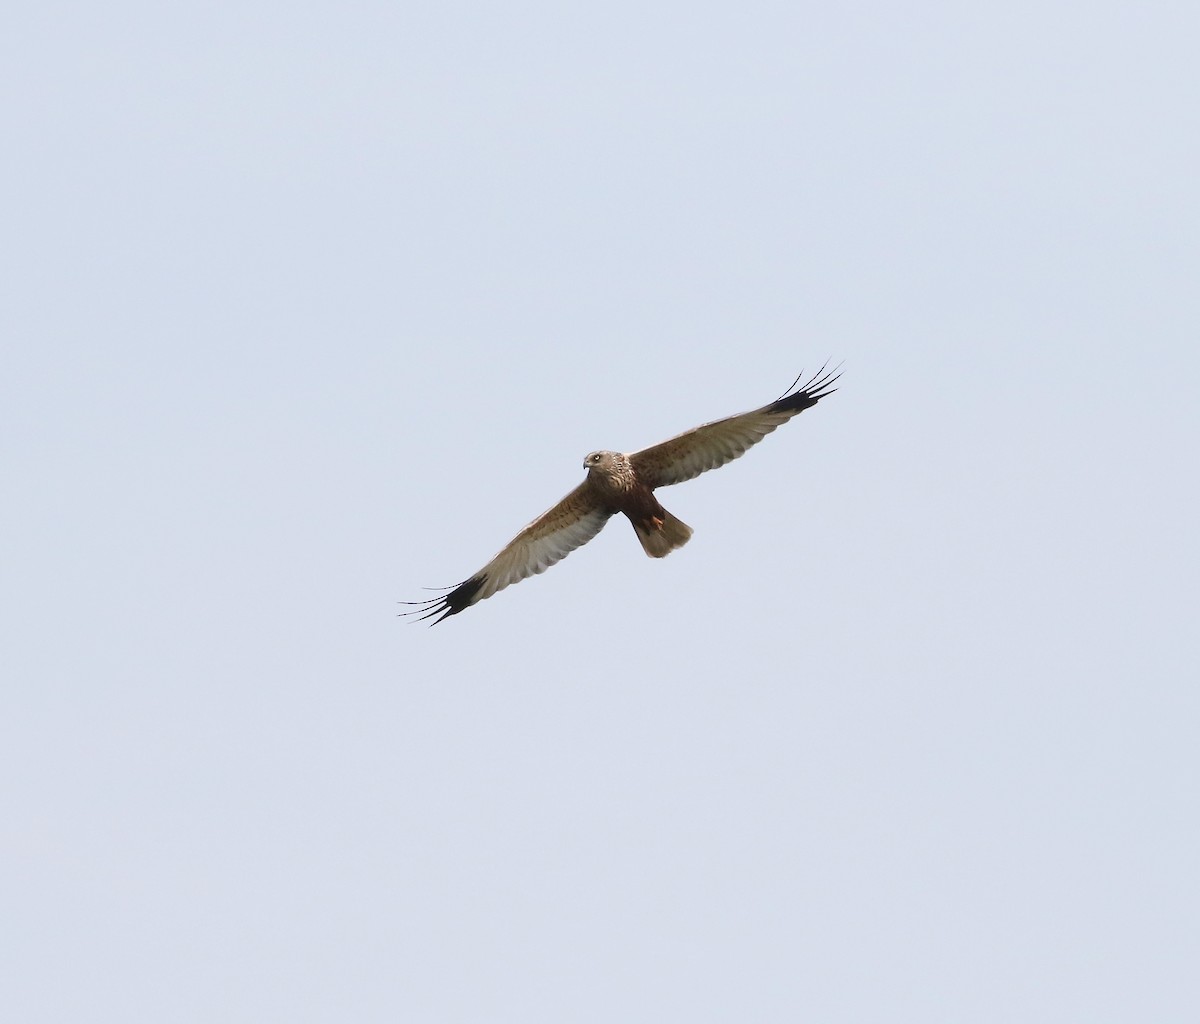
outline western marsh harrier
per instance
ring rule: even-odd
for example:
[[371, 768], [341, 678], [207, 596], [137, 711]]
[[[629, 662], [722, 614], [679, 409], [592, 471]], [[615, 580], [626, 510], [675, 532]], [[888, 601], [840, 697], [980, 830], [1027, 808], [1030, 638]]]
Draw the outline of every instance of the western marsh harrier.
[[401, 602], [420, 606], [408, 615], [417, 615], [419, 620], [434, 617], [433, 625], [529, 576], [540, 573], [595, 537], [612, 515], [622, 512], [629, 520], [648, 557], [662, 558], [691, 539], [692, 529], [662, 507], [654, 493], [657, 488], [683, 482], [734, 460], [778, 427], [833, 392], [839, 373], [822, 370], [797, 390], [800, 377], [778, 400], [756, 410], [705, 424], [656, 445], [628, 454], [603, 450], [591, 452], [582, 462], [588, 476], [576, 489], [528, 525], [482, 569], [438, 598], [420, 602]]

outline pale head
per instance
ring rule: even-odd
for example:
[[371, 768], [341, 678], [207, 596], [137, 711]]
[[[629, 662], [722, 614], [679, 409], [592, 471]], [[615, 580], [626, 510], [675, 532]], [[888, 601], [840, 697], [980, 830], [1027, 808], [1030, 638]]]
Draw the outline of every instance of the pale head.
[[627, 490], [635, 484], [636, 477], [628, 456], [619, 452], [601, 450], [590, 453], [585, 459], [583, 465], [588, 471], [588, 480], [605, 491]]
[[584, 459], [583, 467], [590, 470], [595, 469], [605, 472], [612, 472], [616, 463], [616, 457], [619, 453], [603, 450], [590, 452]]

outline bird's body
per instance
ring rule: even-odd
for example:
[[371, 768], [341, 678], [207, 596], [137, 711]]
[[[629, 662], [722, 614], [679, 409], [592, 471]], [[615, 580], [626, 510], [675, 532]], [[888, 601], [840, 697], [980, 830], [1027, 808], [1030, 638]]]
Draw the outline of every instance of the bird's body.
[[666, 511], [656, 497], [652, 487], [641, 479], [629, 454], [597, 450], [584, 459], [584, 466], [588, 471], [587, 482], [599, 504], [616, 512], [622, 513], [629, 519], [647, 555], [654, 557], [664, 557], [676, 548], [685, 544], [692, 534], [692, 529]]
[[790, 390], [774, 402], [751, 412], [708, 423], [656, 445], [629, 454], [603, 450], [591, 452], [584, 460], [587, 476], [571, 493], [528, 525], [480, 571], [439, 598], [418, 603], [420, 618], [433, 617], [435, 623], [488, 597], [512, 583], [541, 572], [596, 535], [611, 516], [622, 512], [630, 521], [647, 555], [659, 559], [687, 543], [694, 531], [662, 507], [655, 493], [658, 488], [682, 482], [737, 458], [773, 430], [833, 392], [837, 374], [821, 371], [798, 390]]

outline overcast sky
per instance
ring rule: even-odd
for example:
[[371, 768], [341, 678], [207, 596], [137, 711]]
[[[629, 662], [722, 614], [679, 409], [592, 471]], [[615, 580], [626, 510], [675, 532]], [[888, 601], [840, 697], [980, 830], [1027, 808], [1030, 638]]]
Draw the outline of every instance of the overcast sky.
[[[0, 1017], [36, 1022], [671, 1022], [1193, 1022], [1200, 1014], [1200, 568], [1197, 543], [1200, 346], [1200, 16], [1186, 3], [649, 4], [141, 3], [33, 3], [7, 15], [0, 41], [3, 134], [0, 267], [0, 637]], [[634, 450], [704, 421], [762, 405], [827, 360], [845, 363], [840, 389], [731, 466], [659, 495], [696, 535], [668, 560], [648, 560], [623, 519], [553, 569], [430, 629], [398, 618], [399, 602], [469, 577], [527, 521], [579, 483], [590, 449]]]

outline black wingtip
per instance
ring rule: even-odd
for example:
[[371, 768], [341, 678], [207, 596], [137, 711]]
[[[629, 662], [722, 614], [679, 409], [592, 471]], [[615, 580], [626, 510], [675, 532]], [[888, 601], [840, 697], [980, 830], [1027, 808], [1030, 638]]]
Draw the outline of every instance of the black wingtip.
[[447, 617], [457, 614], [475, 602], [476, 596], [484, 583], [485, 577], [482, 575], [471, 578], [455, 586], [442, 596], [424, 601], [404, 601], [398, 603], [417, 606], [411, 611], [398, 613], [402, 616], [416, 616], [411, 621], [418, 622], [432, 618], [431, 626], [435, 625]]
[[782, 396], [768, 407], [774, 411], [787, 412], [799, 412], [811, 407], [823, 398], [837, 390], [833, 385], [840, 377], [842, 362], [829, 371], [827, 362], [805, 383], [799, 387], [803, 373], [798, 377]]

